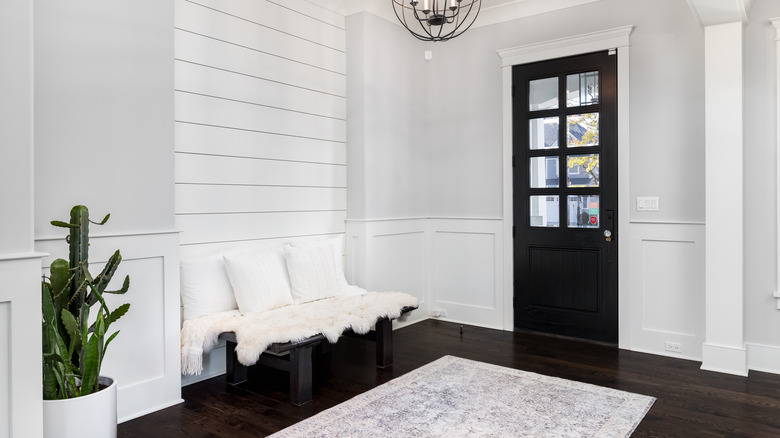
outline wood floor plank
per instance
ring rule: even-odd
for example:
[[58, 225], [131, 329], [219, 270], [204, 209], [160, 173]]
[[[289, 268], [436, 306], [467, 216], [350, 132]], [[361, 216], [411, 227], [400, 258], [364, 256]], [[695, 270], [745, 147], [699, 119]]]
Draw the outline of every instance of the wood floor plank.
[[247, 382], [236, 387], [227, 386], [224, 375], [182, 388], [184, 403], [124, 423], [119, 426], [119, 437], [161, 437], [234, 438], [266, 436], [446, 355], [452, 355], [547, 375], [653, 396], [658, 399], [635, 431], [633, 437], [780, 437], [780, 376], [768, 373], [752, 372], [748, 378], [699, 370], [700, 363], [623, 350], [604, 345], [527, 333], [513, 333], [468, 326], [460, 333], [461, 325], [432, 320], [428, 320], [394, 331], [394, 365], [386, 369], [375, 369], [373, 345], [357, 339], [343, 338], [333, 347], [329, 373], [324, 370], [315, 375], [314, 401], [298, 408], [288, 402], [286, 374], [270, 369], [253, 369]]

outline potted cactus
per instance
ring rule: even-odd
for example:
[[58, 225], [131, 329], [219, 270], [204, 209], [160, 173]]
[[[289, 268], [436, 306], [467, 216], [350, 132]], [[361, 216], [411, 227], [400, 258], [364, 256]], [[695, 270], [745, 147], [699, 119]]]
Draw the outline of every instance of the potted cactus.
[[[125, 278], [121, 288], [117, 290], [106, 290], [121, 261], [121, 254], [117, 249], [99, 275], [93, 277], [88, 269], [89, 223], [104, 225], [111, 215], [106, 215], [101, 222], [90, 222], [87, 206], [77, 205], [71, 209], [69, 222], [51, 221], [52, 225], [69, 229], [69, 260], [57, 259], [52, 262], [49, 276], [42, 279], [42, 339], [44, 418], [44, 437], [92, 436], [99, 437], [116, 437], [116, 381], [99, 374], [107, 347], [117, 337], [118, 331], [109, 335], [109, 327], [129, 310], [130, 304], [124, 304], [113, 310], [109, 309], [104, 299], [105, 293], [124, 294], [129, 289], [129, 276]], [[96, 424], [96, 420], [103, 420], [104, 425]]]

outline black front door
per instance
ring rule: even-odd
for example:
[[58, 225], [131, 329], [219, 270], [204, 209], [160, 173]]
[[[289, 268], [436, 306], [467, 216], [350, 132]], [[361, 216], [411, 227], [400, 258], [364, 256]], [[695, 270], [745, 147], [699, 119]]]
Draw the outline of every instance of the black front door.
[[616, 54], [602, 52], [517, 66], [513, 70], [514, 226], [515, 327], [520, 328], [617, 344], [617, 169], [617, 91]]

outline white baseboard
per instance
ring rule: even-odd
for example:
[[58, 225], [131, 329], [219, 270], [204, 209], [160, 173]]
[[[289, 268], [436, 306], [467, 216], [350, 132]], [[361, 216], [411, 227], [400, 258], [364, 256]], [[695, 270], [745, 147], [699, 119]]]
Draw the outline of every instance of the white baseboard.
[[702, 347], [703, 359], [701, 369], [706, 370], [742, 376], [748, 376], [747, 350], [743, 348], [737, 348], [726, 346], [715, 345], [704, 343]]
[[771, 373], [780, 374], [780, 347], [748, 343], [750, 344], [746, 344], [748, 369], [752, 370]]

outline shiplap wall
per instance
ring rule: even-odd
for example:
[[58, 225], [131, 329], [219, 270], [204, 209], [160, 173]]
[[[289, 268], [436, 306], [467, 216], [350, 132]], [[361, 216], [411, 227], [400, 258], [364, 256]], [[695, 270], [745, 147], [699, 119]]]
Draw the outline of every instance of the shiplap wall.
[[346, 213], [346, 46], [343, 16], [303, 0], [175, 0], [175, 81], [176, 221], [181, 233], [182, 258], [257, 241], [344, 233]]

